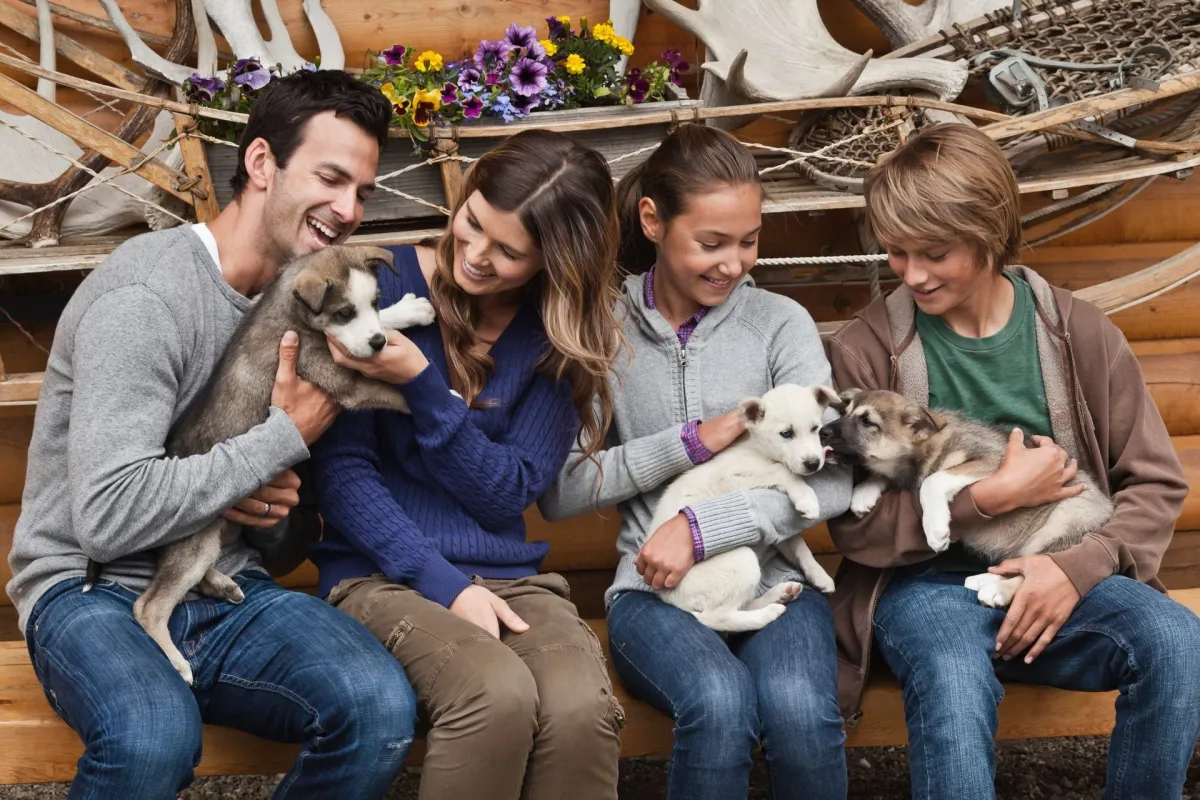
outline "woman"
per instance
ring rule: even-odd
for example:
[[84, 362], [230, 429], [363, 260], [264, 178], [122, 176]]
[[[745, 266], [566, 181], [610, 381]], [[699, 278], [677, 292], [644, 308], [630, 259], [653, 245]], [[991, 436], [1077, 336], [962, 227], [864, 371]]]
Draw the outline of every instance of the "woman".
[[398, 385], [411, 406], [411, 416], [386, 410], [344, 413], [313, 451], [320, 509], [329, 525], [312, 554], [327, 601], [364, 623], [404, 665], [430, 727], [419, 797], [560, 798], [566, 786], [579, 798], [615, 798], [622, 712], [614, 698], [598, 643], [569, 600], [562, 576], [537, 574], [548, 544], [526, 541], [522, 514], [558, 474], [581, 427], [588, 438], [606, 434], [612, 404], [607, 379], [619, 342], [613, 313], [618, 230], [611, 176], [602, 157], [561, 134], [531, 130], [512, 137], [472, 165], [448, 230], [434, 249], [422, 246], [394, 248], [398, 276], [381, 275], [381, 305], [391, 304], [408, 292], [431, 299], [438, 323], [389, 335], [388, 345], [372, 359], [357, 360], [330, 344], [336, 362]]

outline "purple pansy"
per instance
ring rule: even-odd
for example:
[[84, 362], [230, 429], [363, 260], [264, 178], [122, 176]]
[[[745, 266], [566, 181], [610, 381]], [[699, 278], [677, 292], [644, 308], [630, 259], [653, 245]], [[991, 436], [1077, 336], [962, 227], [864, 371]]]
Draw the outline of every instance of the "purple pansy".
[[687, 72], [690, 68], [689, 63], [682, 57], [681, 52], [677, 49], [668, 49], [662, 53], [662, 58], [672, 70], [683, 72]]
[[462, 103], [463, 112], [465, 117], [471, 119], [475, 119], [481, 116], [483, 108], [483, 101], [477, 96], [468, 96]]
[[401, 65], [407, 52], [407, 47], [397, 44], [381, 53], [380, 58], [385, 64], [392, 65]]
[[509, 76], [513, 91], [522, 96], [530, 96], [538, 94], [546, 84], [548, 70], [545, 64], [527, 57], [519, 60], [514, 66]]
[[506, 61], [513, 48], [506, 40], [482, 40], [473, 58], [475, 65], [481, 70], [492, 69]]
[[539, 103], [539, 98], [536, 96], [529, 96], [518, 94], [512, 98], [512, 106], [519, 116], [524, 116], [531, 112]]
[[640, 103], [644, 101], [650, 88], [650, 84], [648, 80], [642, 77], [637, 77], [629, 82], [629, 86], [627, 96], [635, 103]]
[[458, 87], [453, 83], [448, 82], [444, 86], [442, 90], [441, 100], [442, 104], [446, 105], [454, 103], [457, 99], [458, 95]]
[[225, 88], [225, 82], [215, 77], [205, 77], [195, 71], [187, 80], [186, 96], [189, 102], [195, 103], [208, 102], [212, 100], [216, 93]]
[[272, 78], [270, 71], [266, 68], [255, 58], [246, 58], [238, 60], [230, 71], [233, 83], [254, 90], [258, 90], [269, 84]]

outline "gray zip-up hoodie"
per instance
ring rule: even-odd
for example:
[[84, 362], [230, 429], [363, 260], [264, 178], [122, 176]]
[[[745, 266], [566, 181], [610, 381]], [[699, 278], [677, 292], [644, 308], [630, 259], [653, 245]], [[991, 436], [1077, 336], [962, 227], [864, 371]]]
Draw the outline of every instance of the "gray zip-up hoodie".
[[[606, 444], [595, 459], [577, 464], [582, 448], [576, 447], [559, 477], [539, 501], [539, 509], [548, 520], [559, 520], [616, 505], [623, 519], [617, 546], [621, 557], [614, 582], [606, 594], [606, 605], [624, 590], [651, 590], [634, 568], [634, 559], [651, 532], [647, 530], [659, 498], [672, 479], [693, 466], [680, 435], [684, 425], [694, 419], [709, 419], [735, 408], [742, 398], [761, 395], [778, 384], [830, 385], [831, 371], [816, 326], [805, 308], [787, 297], [756, 288], [749, 276], [744, 276], [725, 303], [707, 311], [683, 350], [675, 331], [658, 311], [647, 307], [641, 275], [627, 277], [623, 287], [626, 302], [620, 318], [630, 348], [613, 376], [614, 422]], [[819, 521], [800, 517], [783, 491], [775, 489], [740, 491], [692, 504], [707, 557], [742, 545], [773, 544], [847, 510], [851, 491], [850, 475], [843, 470], [828, 467], [808, 480], [820, 503]], [[784, 580], [802, 580], [798, 573], [772, 549], [764, 562], [762, 591]]]

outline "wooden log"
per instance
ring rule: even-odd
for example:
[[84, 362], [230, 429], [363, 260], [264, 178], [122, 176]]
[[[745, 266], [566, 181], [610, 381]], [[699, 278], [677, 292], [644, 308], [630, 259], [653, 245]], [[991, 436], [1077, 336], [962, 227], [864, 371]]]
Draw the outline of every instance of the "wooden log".
[[1177, 354], [1141, 355], [1138, 360], [1142, 370], [1144, 379], [1171, 434], [1177, 436], [1200, 434], [1200, 352]]
[[[55, 32], [56, 52], [78, 65], [122, 89], [134, 91], [140, 90], [145, 85], [145, 79], [60, 32]], [[6, 26], [33, 42], [39, 42], [39, 33], [36, 21], [4, 2], [0, 2], [0, 25]]]
[[0, 99], [21, 109], [33, 117], [67, 134], [83, 148], [97, 151], [116, 163], [128, 168], [136, 167], [136, 173], [190, 205], [192, 201], [191, 193], [176, 188], [186, 182], [185, 177], [156, 159], [150, 158], [136, 147], [85, 120], [42, 98], [33, 91], [6, 75], [0, 73]]

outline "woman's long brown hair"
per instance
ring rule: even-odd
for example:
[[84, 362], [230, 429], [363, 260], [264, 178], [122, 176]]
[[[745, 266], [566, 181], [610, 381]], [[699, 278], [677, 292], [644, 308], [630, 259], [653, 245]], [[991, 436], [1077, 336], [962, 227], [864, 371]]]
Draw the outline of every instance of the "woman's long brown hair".
[[550, 347], [538, 366], [543, 372], [571, 385], [573, 403], [582, 423], [581, 441], [588, 443], [584, 458], [592, 456], [603, 444], [612, 421], [613, 401], [609, 378], [623, 339], [615, 311], [620, 292], [616, 258], [620, 234], [612, 176], [603, 157], [564, 134], [534, 129], [515, 134], [477, 160], [465, 175], [461, 194], [455, 201], [450, 226], [437, 244], [437, 267], [430, 285], [432, 302], [448, 335], [446, 346], [451, 385], [470, 404], [474, 404], [495, 364], [475, 332], [482, 317], [478, 301], [455, 283], [453, 220], [476, 190], [495, 209], [516, 214], [542, 254], [543, 267], [526, 287], [526, 301], [538, 304]]

